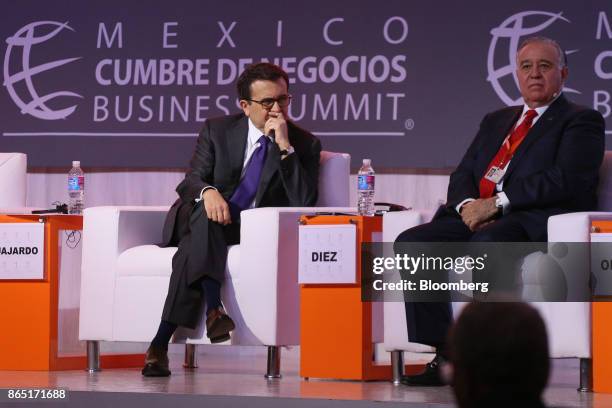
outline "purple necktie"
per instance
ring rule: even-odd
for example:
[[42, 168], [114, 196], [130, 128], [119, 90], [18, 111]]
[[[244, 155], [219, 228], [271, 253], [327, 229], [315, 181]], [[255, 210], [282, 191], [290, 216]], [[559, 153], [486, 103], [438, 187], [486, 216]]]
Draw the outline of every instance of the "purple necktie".
[[230, 211], [233, 219], [239, 219], [240, 211], [249, 208], [256, 194], [264, 164], [266, 159], [269, 141], [268, 137], [263, 135], [257, 140], [260, 144], [259, 148], [255, 150], [250, 159], [242, 179], [230, 199]]

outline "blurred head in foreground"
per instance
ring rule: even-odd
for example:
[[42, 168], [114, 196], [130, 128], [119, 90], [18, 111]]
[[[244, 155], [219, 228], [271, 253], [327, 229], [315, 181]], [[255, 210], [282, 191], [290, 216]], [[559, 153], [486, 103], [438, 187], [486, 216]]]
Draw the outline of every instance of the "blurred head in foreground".
[[450, 333], [449, 344], [452, 369], [450, 375], [459, 408], [501, 407], [543, 407], [541, 396], [549, 377], [549, 353], [546, 329], [543, 320], [535, 308], [523, 303], [471, 303], [464, 309]]

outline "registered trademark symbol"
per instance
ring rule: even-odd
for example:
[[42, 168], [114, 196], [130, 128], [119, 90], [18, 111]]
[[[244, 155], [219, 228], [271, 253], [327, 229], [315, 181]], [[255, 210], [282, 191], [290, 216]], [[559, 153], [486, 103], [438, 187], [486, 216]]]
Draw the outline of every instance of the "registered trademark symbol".
[[405, 128], [408, 130], [412, 130], [414, 128], [415, 124], [413, 119], [409, 118], [410, 119], [406, 119], [405, 124]]

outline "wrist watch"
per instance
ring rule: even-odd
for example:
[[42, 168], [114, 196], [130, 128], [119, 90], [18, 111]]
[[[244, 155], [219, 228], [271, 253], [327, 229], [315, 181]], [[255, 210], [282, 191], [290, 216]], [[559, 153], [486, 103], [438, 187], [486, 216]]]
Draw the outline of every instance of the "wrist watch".
[[293, 146], [289, 145], [287, 148], [280, 151], [280, 155], [283, 156], [287, 156], [295, 152], [295, 148], [294, 150]]

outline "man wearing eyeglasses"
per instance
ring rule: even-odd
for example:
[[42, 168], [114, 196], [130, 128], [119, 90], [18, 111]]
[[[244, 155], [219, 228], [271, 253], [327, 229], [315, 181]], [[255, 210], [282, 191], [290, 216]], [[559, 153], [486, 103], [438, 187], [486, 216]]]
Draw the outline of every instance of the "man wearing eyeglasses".
[[237, 87], [242, 113], [208, 120], [199, 135], [189, 170], [176, 189], [179, 197], [168, 213], [163, 232], [164, 246], [179, 246], [172, 263], [173, 270], [159, 328], [147, 352], [142, 372], [144, 376], [170, 376], [167, 353], [168, 343], [177, 326], [195, 328], [202, 315], [201, 305], [204, 299], [207, 335], [212, 343], [228, 341], [235, 324], [222, 307], [220, 291], [224, 279], [228, 245], [240, 243], [240, 211], [250, 208], [272, 206], [312, 206], [316, 204], [321, 145], [318, 139], [288, 120], [287, 109], [291, 99], [288, 89], [288, 75], [279, 67], [269, 63], [259, 63], [248, 66], [238, 79]]

